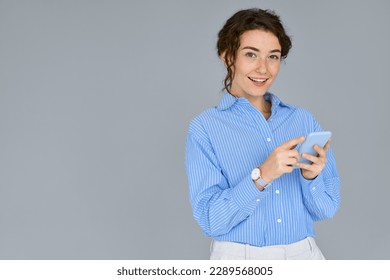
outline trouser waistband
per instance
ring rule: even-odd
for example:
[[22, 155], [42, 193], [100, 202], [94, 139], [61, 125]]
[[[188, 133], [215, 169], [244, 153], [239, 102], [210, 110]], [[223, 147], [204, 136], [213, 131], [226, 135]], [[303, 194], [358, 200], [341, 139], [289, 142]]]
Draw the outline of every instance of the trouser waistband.
[[312, 237], [308, 237], [300, 241], [286, 245], [279, 245], [260, 247], [245, 244], [223, 241], [213, 240], [211, 247], [211, 259], [214, 256], [223, 255], [237, 259], [293, 259], [294, 257], [306, 259], [312, 256], [316, 259], [325, 259]]

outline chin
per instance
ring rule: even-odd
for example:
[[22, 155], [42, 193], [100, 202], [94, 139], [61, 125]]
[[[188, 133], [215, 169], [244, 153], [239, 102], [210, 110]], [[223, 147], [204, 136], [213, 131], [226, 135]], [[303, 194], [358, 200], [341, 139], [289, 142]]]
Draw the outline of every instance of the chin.
[[259, 91], [260, 90], [252, 91], [252, 93], [250, 95], [254, 97], [258, 97], [263, 96], [265, 95], [268, 89], [267, 90], [263, 90]]

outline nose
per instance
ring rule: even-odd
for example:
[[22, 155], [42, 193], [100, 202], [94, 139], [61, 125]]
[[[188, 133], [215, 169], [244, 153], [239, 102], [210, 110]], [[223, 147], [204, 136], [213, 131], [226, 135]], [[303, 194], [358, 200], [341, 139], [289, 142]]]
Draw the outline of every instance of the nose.
[[258, 63], [257, 66], [256, 71], [261, 74], [266, 74], [267, 72], [267, 64], [266, 59], [260, 59], [262, 58], [258, 59]]

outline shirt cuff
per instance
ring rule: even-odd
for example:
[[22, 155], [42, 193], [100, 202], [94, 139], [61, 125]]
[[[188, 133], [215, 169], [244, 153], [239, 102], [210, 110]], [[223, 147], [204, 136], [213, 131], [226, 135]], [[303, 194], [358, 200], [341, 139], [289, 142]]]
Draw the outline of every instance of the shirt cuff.
[[257, 188], [250, 176], [247, 176], [238, 184], [233, 188], [232, 193], [232, 198], [236, 203], [239, 208], [244, 212], [248, 214], [251, 214], [262, 200], [269, 192], [269, 188], [265, 189], [261, 191]]
[[311, 180], [309, 180], [305, 178], [300, 173], [300, 178], [302, 189], [303, 195], [307, 197], [308, 196], [313, 197], [315, 198], [325, 190], [325, 186], [323, 176], [321, 172], [315, 179]]

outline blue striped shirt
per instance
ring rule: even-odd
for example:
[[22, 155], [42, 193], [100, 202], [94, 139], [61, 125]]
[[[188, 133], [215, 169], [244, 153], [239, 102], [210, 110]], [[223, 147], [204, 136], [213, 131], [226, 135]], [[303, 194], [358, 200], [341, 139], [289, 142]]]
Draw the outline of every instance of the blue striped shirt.
[[226, 92], [218, 105], [203, 112], [191, 121], [186, 144], [186, 168], [189, 184], [190, 200], [194, 216], [206, 235], [218, 240], [242, 243], [258, 246], [265, 246], [294, 243], [314, 234], [314, 222], [332, 217], [340, 206], [340, 182], [331, 148], [327, 152], [328, 161], [323, 171], [313, 180], [306, 180], [301, 174], [300, 169], [296, 169], [291, 173], [285, 174], [273, 181], [271, 186], [263, 191], [259, 191], [250, 177], [252, 169], [262, 164], [274, 148], [290, 139], [300, 136], [305, 136], [312, 132], [322, 130], [315, 118], [305, 109], [283, 103], [278, 97], [270, 93], [266, 93], [264, 98], [272, 103], [271, 116], [267, 120], [246, 98], [236, 98]]

